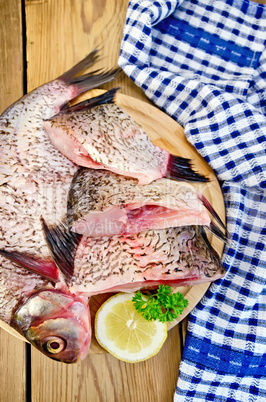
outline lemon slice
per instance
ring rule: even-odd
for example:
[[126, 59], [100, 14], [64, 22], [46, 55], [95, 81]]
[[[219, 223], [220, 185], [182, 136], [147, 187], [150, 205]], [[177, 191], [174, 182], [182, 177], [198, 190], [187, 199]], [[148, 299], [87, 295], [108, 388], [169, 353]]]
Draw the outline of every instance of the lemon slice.
[[148, 321], [140, 314], [136, 311], [131, 298], [136, 294], [120, 293], [109, 298], [97, 311], [95, 319], [95, 336], [100, 345], [117, 358], [126, 362], [134, 363], [146, 360], [158, 353], [167, 337], [167, 325], [158, 321]]

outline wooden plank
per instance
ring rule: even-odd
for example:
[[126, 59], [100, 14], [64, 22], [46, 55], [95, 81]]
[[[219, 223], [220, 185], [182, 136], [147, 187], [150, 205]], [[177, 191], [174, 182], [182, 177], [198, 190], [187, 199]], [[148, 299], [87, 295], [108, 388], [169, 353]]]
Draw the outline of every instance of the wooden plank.
[[179, 348], [179, 326], [177, 326], [168, 333], [168, 339], [159, 353], [151, 359], [144, 362], [133, 364], [121, 362], [112, 356], [107, 354], [99, 355], [89, 355], [85, 360], [74, 365], [67, 365], [46, 359], [37, 351], [32, 350], [32, 401], [45, 402], [75, 402], [87, 401], [100, 402], [116, 402], [121, 401], [134, 402], [138, 401], [145, 402], [165, 402], [172, 401], [177, 379], [179, 363], [181, 358]]
[[[0, 100], [0, 114], [12, 103], [23, 95], [23, 59], [22, 36], [21, 9], [21, 2], [14, 0], [0, 0], [0, 27], [0, 91], [1, 95]], [[12, 336], [2, 329], [0, 329], [0, 401], [12, 401], [21, 402], [25, 400], [25, 343]]]
[[26, 389], [25, 350], [25, 343], [19, 340], [0, 328], [0, 397], [0, 401], [11, 402], [15, 401], [18, 402], [25, 402]]
[[0, 27], [1, 25], [0, 34], [0, 91], [1, 95], [0, 100], [0, 114], [11, 104], [23, 95], [23, 60], [22, 37], [21, 10], [21, 3], [17, 0], [0, 0]]
[[0, 401], [8, 401], [25, 402], [26, 389], [25, 350], [25, 344], [23, 341], [19, 340], [0, 328], [0, 397]]
[[[109, 69], [117, 66], [117, 61], [119, 54], [128, 1], [124, 0], [93, 0], [85, 1], [79, 0], [67, 1], [59, 0], [55, 2], [51, 0], [26, 0], [27, 51], [28, 70], [27, 79], [28, 91], [56, 77], [82, 59], [96, 46], [101, 48], [102, 59], [97, 64], [97, 68]], [[116, 85], [121, 87], [120, 92], [131, 95], [149, 102], [143, 91], [132, 82], [123, 72], [120, 79], [116, 80]], [[106, 84], [105, 89], [113, 86], [113, 84]]]
[[[28, 91], [47, 81], [53, 79], [82, 58], [98, 44], [103, 46], [103, 59], [98, 63], [97, 67], [111, 68], [116, 66], [128, 2], [124, 0], [93, 0], [87, 1], [79, 0], [35, 1], [27, 0], [26, 5], [26, 19], [27, 33]], [[168, 339], [159, 354], [153, 358], [145, 362], [133, 365], [122, 362], [107, 354], [95, 355], [88, 356], [85, 360], [74, 365], [67, 365], [53, 361], [44, 357], [41, 353], [32, 348], [32, 401], [49, 402], [60, 400], [60, 402], [71, 401], [116, 401], [120, 400], [135, 401], [168, 401], [172, 400], [176, 384], [180, 359], [179, 326], [169, 332]], [[135, 86], [129, 78], [122, 74], [115, 84], [121, 87], [121, 92], [141, 99], [146, 100], [145, 96], [139, 88]]]

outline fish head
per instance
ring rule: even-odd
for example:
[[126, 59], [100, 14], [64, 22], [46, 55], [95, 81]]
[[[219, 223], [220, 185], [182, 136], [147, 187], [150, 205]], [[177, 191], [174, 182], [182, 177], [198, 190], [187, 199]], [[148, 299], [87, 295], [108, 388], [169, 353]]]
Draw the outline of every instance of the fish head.
[[89, 349], [91, 338], [91, 331], [90, 314], [88, 304], [88, 299], [83, 299], [71, 294], [67, 294], [56, 290], [44, 290], [34, 294], [15, 311], [11, 325], [16, 329], [34, 346], [45, 355], [55, 360], [67, 363], [74, 363], [85, 358]]

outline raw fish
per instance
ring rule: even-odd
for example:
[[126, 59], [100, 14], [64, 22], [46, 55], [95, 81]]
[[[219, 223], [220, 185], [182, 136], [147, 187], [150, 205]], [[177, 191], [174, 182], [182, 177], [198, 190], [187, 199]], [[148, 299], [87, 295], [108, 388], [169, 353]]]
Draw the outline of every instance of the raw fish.
[[[26, 95], [8, 108], [0, 117], [0, 295], [0, 318], [26, 338], [35, 347], [50, 358], [67, 363], [72, 363], [85, 358], [90, 344], [91, 336], [90, 313], [88, 305], [90, 294], [97, 294], [98, 290], [105, 293], [108, 289], [124, 289], [128, 276], [122, 276], [114, 286], [99, 273], [99, 283], [91, 289], [87, 285], [92, 282], [90, 269], [95, 265], [93, 283], [97, 282], [97, 269], [103, 269], [108, 246], [112, 257], [106, 258], [107, 269], [111, 270], [115, 259], [121, 255], [120, 267], [125, 263], [136, 266], [137, 257], [134, 248], [133, 259], [130, 263], [130, 252], [135, 246], [129, 242], [135, 239], [128, 236], [126, 241], [113, 238], [109, 248], [110, 239], [104, 238], [92, 248], [88, 239], [69, 231], [64, 225], [58, 223], [65, 220], [67, 208], [67, 196], [72, 179], [79, 167], [68, 159], [52, 145], [43, 127], [43, 122], [58, 113], [69, 101], [88, 89], [96, 87], [114, 79], [118, 70], [96, 74], [76, 75], [93, 63], [97, 57], [97, 51], [93, 51], [88, 57], [58, 78], [40, 87]], [[179, 282], [194, 283], [214, 280], [223, 275], [223, 271], [215, 257], [210, 257], [206, 250], [205, 274], [196, 275], [179, 274]], [[142, 232], [142, 239], [138, 247], [147, 247], [147, 253], [154, 252], [158, 258], [166, 257], [171, 244], [171, 250], [178, 248], [168, 238], [162, 241], [162, 237], [155, 233], [146, 234]], [[143, 287], [144, 277], [135, 276], [137, 272], [133, 269], [131, 279], [134, 287]], [[158, 263], [152, 262], [152, 256], [145, 259], [155, 266], [154, 275], [151, 279], [153, 286], [159, 281], [155, 274]], [[163, 259], [159, 264], [166, 269], [166, 264]], [[187, 258], [192, 254], [192, 248], [188, 247], [189, 252]], [[120, 249], [120, 245], [126, 246], [129, 250]], [[146, 262], [141, 258], [140, 267]], [[195, 242], [192, 238], [187, 244]], [[112, 273], [117, 279], [117, 272]], [[176, 237], [173, 233], [172, 240]]]
[[[41, 351], [52, 358], [69, 363], [85, 357], [89, 346], [91, 330], [87, 298], [81, 300], [80, 296], [71, 293], [65, 283], [64, 277], [58, 275], [57, 268], [51, 259], [50, 252], [42, 229], [41, 217], [52, 224], [62, 220], [66, 214], [67, 195], [72, 178], [78, 167], [66, 158], [54, 148], [43, 128], [43, 121], [58, 113], [64, 105], [83, 92], [113, 80], [117, 75], [117, 70], [95, 74], [76, 75], [95, 62], [98, 56], [96, 49], [82, 61], [58, 78], [36, 89], [13, 104], [0, 116], [0, 248], [2, 252], [0, 256], [0, 319], [16, 329]], [[9, 252], [14, 257], [18, 253], [27, 254], [34, 257], [31, 271], [22, 267], [11, 259]], [[56, 285], [46, 279], [51, 276]], [[71, 243], [68, 238], [68, 245], [71, 250]], [[59, 338], [65, 341], [59, 342]]]
[[144, 129], [131, 118], [121, 107], [114, 103], [114, 97], [117, 87], [101, 95], [82, 102], [73, 106], [66, 106], [63, 111], [44, 122], [44, 127], [55, 147], [73, 162], [81, 166], [97, 169], [106, 169], [125, 176], [137, 178], [140, 184], [146, 184], [163, 177], [181, 180], [208, 182], [206, 178], [192, 169], [190, 160], [174, 155], [152, 144]]
[[88, 237], [83, 237], [77, 250], [74, 265], [73, 277], [69, 285], [71, 290], [82, 292], [82, 294], [90, 296], [108, 292], [130, 292], [145, 288], [153, 288], [166, 283], [176, 286], [193, 285], [201, 283], [214, 281], [224, 276], [225, 272], [217, 255], [201, 232], [199, 226], [185, 226], [187, 227], [171, 228], [142, 232], [135, 235], [94, 238]]
[[212, 222], [207, 209], [218, 219], [219, 223], [223, 225], [221, 220], [203, 195], [198, 192], [190, 183], [163, 178], [145, 185], [139, 185], [137, 180], [116, 174], [110, 171], [85, 168], [80, 168], [74, 176], [68, 196], [67, 222], [71, 230], [80, 234], [88, 236], [109, 236], [123, 234], [132, 234], [151, 229], [159, 229], [171, 227], [193, 225], [201, 225], [212, 231], [224, 241], [225, 237], [217, 225]]
[[[183, 227], [153, 230], [139, 233], [135, 235], [106, 237], [81, 237], [77, 246], [72, 248], [70, 255], [73, 255], [72, 263], [64, 273], [70, 293], [86, 297], [109, 292], [133, 292], [139, 289], [155, 288], [160, 284], [168, 284], [176, 286], [193, 285], [201, 283], [214, 281], [224, 276], [225, 272], [218, 256], [209, 243], [204, 232], [199, 226], [188, 226]], [[52, 227], [43, 222], [45, 234], [54, 260], [60, 268], [65, 265], [64, 260], [64, 255], [67, 251], [67, 244], [65, 239], [73, 236], [73, 232], [69, 232], [65, 224]], [[31, 269], [34, 259], [26, 254], [10, 254], [6, 256]]]

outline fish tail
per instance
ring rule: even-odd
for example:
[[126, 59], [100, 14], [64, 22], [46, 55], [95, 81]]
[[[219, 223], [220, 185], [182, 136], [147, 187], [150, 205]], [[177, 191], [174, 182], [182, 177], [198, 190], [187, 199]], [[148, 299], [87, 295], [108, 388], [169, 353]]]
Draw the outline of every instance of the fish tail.
[[227, 230], [225, 225], [221, 219], [218, 214], [214, 209], [207, 199], [206, 198], [206, 197], [201, 194], [199, 194], [199, 198], [202, 202], [205, 207], [209, 212], [225, 230]]
[[198, 226], [199, 230], [199, 231], [206, 245], [210, 251], [214, 259], [215, 259], [220, 270], [222, 275], [225, 273], [225, 270], [222, 264], [221, 259], [216, 251], [212, 246], [209, 240], [208, 239], [205, 229], [208, 229], [209, 231], [209, 227]]
[[118, 68], [116, 68], [111, 70], [97, 74], [90, 73], [76, 77], [73, 77], [69, 82], [69, 84], [74, 85], [78, 91], [78, 95], [86, 91], [90, 90], [94, 88], [97, 88], [102, 85], [112, 81], [116, 79], [120, 73], [121, 70]]
[[79, 111], [86, 110], [99, 105], [104, 104], [110, 103], [114, 103], [116, 93], [119, 89], [118, 86], [117, 88], [113, 88], [110, 90], [102, 94], [73, 105], [67, 104], [61, 109], [60, 113], [78, 112]]
[[209, 225], [204, 226], [205, 228], [221, 240], [225, 243], [229, 242], [228, 241], [228, 238], [226, 234], [224, 234], [218, 226], [212, 221], [211, 221]]
[[122, 69], [118, 68], [112, 69], [113, 70], [99, 72], [100, 70], [95, 71], [87, 74], [75, 76], [92, 65], [99, 59], [99, 49], [95, 49], [90, 53], [86, 57], [74, 66], [60, 76], [59, 78], [65, 82], [70, 85], [75, 85], [76, 91], [77, 91], [76, 96], [86, 91], [100, 86], [104, 84], [112, 81], [117, 78]]
[[70, 81], [72, 77], [84, 70], [95, 63], [99, 58], [99, 51], [98, 49], [94, 49], [82, 60], [71, 68], [65, 72], [59, 77], [58, 78], [68, 82]]
[[202, 175], [194, 171], [191, 166], [191, 160], [186, 158], [181, 157], [174, 155], [170, 155], [166, 172], [165, 177], [170, 179], [197, 182], [207, 182], [210, 180], [209, 179]]

